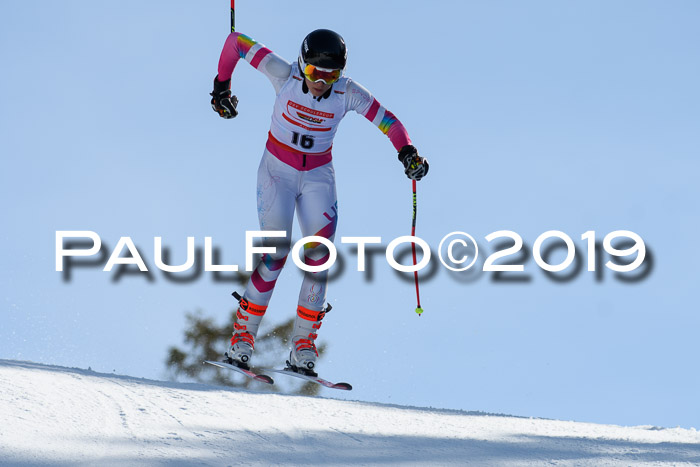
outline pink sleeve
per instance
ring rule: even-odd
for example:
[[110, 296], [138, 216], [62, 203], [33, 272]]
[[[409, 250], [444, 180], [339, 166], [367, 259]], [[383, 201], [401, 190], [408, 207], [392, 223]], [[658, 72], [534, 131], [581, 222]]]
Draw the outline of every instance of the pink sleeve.
[[270, 50], [249, 37], [233, 31], [227, 38], [221, 54], [218, 66], [218, 71], [219, 81], [225, 81], [231, 78], [234, 69], [240, 58], [246, 59], [254, 68], [258, 68], [263, 58], [270, 54]]
[[396, 117], [393, 113], [383, 107], [372, 95], [369, 91], [357, 82], [350, 80], [347, 89], [347, 106], [348, 110], [353, 110], [362, 115], [380, 129], [383, 133], [387, 135], [398, 152], [403, 146], [411, 144], [407, 131], [403, 125]]
[[398, 152], [403, 146], [412, 144], [406, 129], [401, 122], [397, 119], [393, 113], [386, 109], [373, 97], [372, 101], [367, 111], [364, 115], [367, 119], [377, 126], [383, 133], [387, 135]]

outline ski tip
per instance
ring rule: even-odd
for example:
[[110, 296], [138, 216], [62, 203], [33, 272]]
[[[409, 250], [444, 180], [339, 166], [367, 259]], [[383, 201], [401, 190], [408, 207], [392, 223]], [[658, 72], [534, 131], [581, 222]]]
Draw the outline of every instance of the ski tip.
[[338, 389], [351, 391], [353, 386], [348, 383], [346, 383], [340, 382], [342, 383], [337, 383], [333, 385], [333, 388]]
[[243, 374], [259, 382], [262, 382], [268, 384], [274, 384], [274, 380], [270, 376], [263, 374], [259, 374], [254, 372], [249, 369], [244, 368], [233, 365], [226, 362], [204, 361], [203, 363], [226, 369], [230, 369]]
[[274, 380], [270, 377], [266, 375], [257, 375], [254, 379], [258, 381], [263, 382], [269, 384], [274, 384]]

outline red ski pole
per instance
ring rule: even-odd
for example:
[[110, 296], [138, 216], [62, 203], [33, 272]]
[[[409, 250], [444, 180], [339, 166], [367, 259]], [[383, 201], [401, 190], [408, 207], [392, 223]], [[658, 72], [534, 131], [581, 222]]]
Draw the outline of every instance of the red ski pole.
[[231, 0], [231, 13], [230, 11], [231, 17], [231, 32], [235, 32], [235, 0]]
[[[412, 182], [413, 196], [413, 207], [412, 230], [412, 236], [415, 237], [416, 223], [417, 207], [416, 182], [414, 179]], [[417, 307], [415, 311], [418, 315], [420, 317], [423, 312], [420, 302], [420, 297], [418, 275], [417, 269], [414, 273], [416, 291], [417, 299]], [[412, 243], [413, 263], [415, 267], [417, 265], [416, 250], [416, 244]]]

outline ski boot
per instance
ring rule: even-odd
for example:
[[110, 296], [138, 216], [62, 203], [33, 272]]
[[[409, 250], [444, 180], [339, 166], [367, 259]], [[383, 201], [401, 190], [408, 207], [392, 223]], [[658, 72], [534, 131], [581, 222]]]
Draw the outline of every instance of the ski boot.
[[327, 305], [326, 308], [320, 311], [315, 311], [299, 306], [297, 310], [292, 340], [292, 348], [290, 352], [290, 356], [287, 362], [287, 368], [295, 372], [306, 375], [315, 377], [319, 375], [314, 371], [316, 364], [318, 353], [315, 343], [317, 336], [317, 332], [321, 326], [321, 321], [325, 315], [332, 309], [331, 305]]
[[234, 291], [233, 295], [239, 302], [239, 307], [236, 314], [236, 319], [229, 349], [224, 355], [227, 363], [231, 364], [250, 371], [249, 363], [254, 349], [255, 338], [261, 321], [266, 311], [267, 307], [259, 306], [249, 302]]

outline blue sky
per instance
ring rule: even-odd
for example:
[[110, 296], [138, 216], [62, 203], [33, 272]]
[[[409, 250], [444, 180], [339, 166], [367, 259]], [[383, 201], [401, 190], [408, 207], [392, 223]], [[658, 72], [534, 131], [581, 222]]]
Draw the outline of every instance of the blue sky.
[[[349, 48], [348, 74], [366, 87], [403, 122], [421, 154], [431, 159], [431, 174], [419, 184], [418, 234], [436, 248], [442, 236], [457, 229], [471, 233], [488, 254], [494, 250], [483, 237], [500, 229], [516, 231], [530, 247], [541, 232], [564, 230], [584, 252], [583, 232], [595, 230], [600, 241], [606, 233], [623, 228], [640, 234], [653, 254], [653, 270], [645, 280], [627, 284], [606, 270], [601, 281], [584, 270], [564, 284], [552, 281], [529, 259], [525, 264], [528, 283], [497, 283], [491, 273], [455, 276], [440, 267], [434, 278], [422, 284], [423, 317], [416, 317], [413, 284], [400, 280], [384, 261], [377, 261], [372, 282], [348, 268], [328, 291], [333, 308], [319, 337], [330, 345], [321, 372], [329, 378], [352, 381], [355, 391], [335, 397], [606, 423], [698, 427], [700, 418], [697, 333], [700, 323], [697, 307], [698, 158], [700, 117], [698, 4], [694, 2], [437, 2], [360, 2], [325, 5], [319, 13], [281, 2], [237, 2], [237, 28], [292, 61], [304, 35], [319, 27], [333, 28], [344, 36]], [[242, 62], [231, 83], [240, 100], [240, 117], [229, 122], [211, 112], [208, 95], [228, 26], [227, 2], [122, 2], [118, 6], [84, 1], [5, 4], [0, 20], [0, 139], [3, 228], [0, 356], [156, 378], [163, 376], [166, 347], [180, 343], [186, 311], [200, 310], [224, 320], [232, 308], [231, 285], [213, 282], [210, 274], [186, 285], [172, 283], [155, 270], [152, 282], [130, 275], [117, 282], [98, 268], [76, 270], [69, 284], [54, 269], [54, 237], [56, 230], [93, 230], [112, 248], [122, 236], [130, 236], [153, 265], [152, 237], [161, 236], [173, 251], [173, 262], [184, 261], [186, 236], [213, 237], [226, 262], [243, 264], [245, 230], [256, 230], [255, 175], [268, 130], [274, 92], [264, 77]], [[333, 148], [340, 209], [338, 236], [380, 236], [387, 241], [410, 232], [410, 182], [404, 177], [390, 142], [362, 117], [350, 113], [341, 125]], [[300, 272], [288, 266], [282, 275], [265, 322], [269, 325], [292, 317], [300, 282]]]

